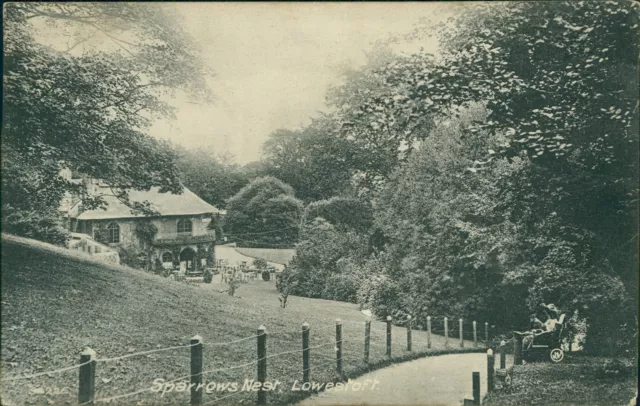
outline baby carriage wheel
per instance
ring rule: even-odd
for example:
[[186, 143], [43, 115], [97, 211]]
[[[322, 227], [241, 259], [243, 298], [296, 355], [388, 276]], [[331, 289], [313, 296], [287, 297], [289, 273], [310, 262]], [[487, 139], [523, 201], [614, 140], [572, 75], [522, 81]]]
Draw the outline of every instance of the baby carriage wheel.
[[561, 362], [564, 358], [564, 353], [562, 349], [558, 348], [553, 348], [555, 349], [552, 349], [549, 355], [550, 358], [552, 362], [557, 363]]

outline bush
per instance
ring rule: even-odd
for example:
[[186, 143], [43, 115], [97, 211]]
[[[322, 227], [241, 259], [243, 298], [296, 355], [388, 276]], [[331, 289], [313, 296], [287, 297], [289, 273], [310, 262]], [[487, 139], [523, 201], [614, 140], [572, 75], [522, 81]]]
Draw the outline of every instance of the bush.
[[378, 275], [363, 280], [360, 285], [357, 295], [357, 300], [361, 308], [370, 309], [374, 315], [380, 318], [391, 316], [395, 318], [404, 313], [403, 298], [402, 292], [399, 286], [386, 276], [382, 275]]
[[269, 270], [263, 270], [261, 274], [264, 281], [270, 281], [271, 277], [271, 274]]
[[322, 297], [326, 299], [349, 302], [353, 303], [357, 303], [357, 294], [360, 283], [358, 276], [347, 274], [336, 274], [329, 277], [326, 282]]
[[211, 283], [213, 278], [213, 272], [209, 269], [205, 269], [203, 276], [203, 281], [206, 283]]
[[61, 246], [66, 246], [69, 238], [69, 232], [60, 225], [55, 215], [50, 215], [32, 211], [17, 209], [11, 207], [7, 205], [2, 205], [2, 231], [12, 234], [24, 237], [38, 240]]
[[120, 263], [126, 266], [137, 269], [145, 269], [146, 262], [146, 258], [145, 254], [133, 247], [119, 247], [118, 252], [120, 256]]

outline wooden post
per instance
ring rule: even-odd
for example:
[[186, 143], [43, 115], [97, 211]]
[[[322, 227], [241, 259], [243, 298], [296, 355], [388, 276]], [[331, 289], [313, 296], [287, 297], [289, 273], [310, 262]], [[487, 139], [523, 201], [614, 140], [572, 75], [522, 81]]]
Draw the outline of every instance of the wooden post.
[[267, 377], [267, 347], [266, 349], [267, 335], [266, 329], [262, 324], [257, 331], [257, 353], [258, 357], [257, 368], [257, 381], [262, 383], [258, 391], [258, 395], [257, 404], [266, 404], [267, 393], [264, 389], [264, 383]]
[[412, 351], [412, 340], [411, 321], [411, 316], [408, 316], [407, 325], [407, 351]]
[[489, 343], [488, 326], [488, 322], [485, 322], [485, 343], [488, 347]]
[[190, 340], [191, 348], [191, 352], [190, 369], [191, 373], [190, 382], [190, 405], [198, 405], [202, 404], [202, 399], [203, 393], [202, 388], [203, 354], [202, 339], [198, 334]]
[[386, 355], [390, 357], [391, 356], [392, 332], [392, 320], [391, 316], [387, 316], [386, 322], [387, 324], [386, 345]]
[[302, 337], [303, 359], [303, 382], [308, 383], [310, 380], [310, 367], [309, 362], [310, 358], [309, 341], [309, 332], [310, 328], [308, 323], [306, 322], [302, 324]]
[[336, 362], [337, 360], [336, 369], [338, 375], [341, 379], [343, 375], [342, 364], [342, 351], [343, 347], [342, 338], [342, 323], [340, 319], [336, 319]]
[[78, 404], [93, 404], [94, 400], [95, 386], [96, 353], [91, 348], [87, 348], [81, 352], [80, 359], [80, 364], [84, 364], [79, 369], [79, 381]]
[[493, 350], [488, 348], [487, 353], [487, 391], [490, 392], [494, 390], [494, 371], [495, 373], [494, 367], [495, 367]]
[[369, 359], [370, 347], [370, 339], [371, 323], [370, 319], [365, 322], [365, 331], [364, 352], [364, 363], [368, 363]]
[[473, 396], [473, 400], [475, 405], [480, 405], [480, 372], [472, 372], [472, 380]]
[[473, 335], [474, 347], [477, 347], [477, 325], [476, 321], [473, 321]]
[[501, 344], [500, 351], [500, 369], [506, 369], [506, 361], [505, 348], [505, 344], [504, 340]]
[[448, 340], [449, 336], [448, 329], [448, 318], [446, 317], [444, 317], [444, 325], [445, 343], [445, 347], [448, 347]]
[[459, 320], [459, 333], [460, 347], [462, 348], [464, 347], [463, 328], [463, 320], [461, 317]]
[[431, 349], [431, 317], [429, 316], [427, 316], [427, 348]]
[[522, 365], [522, 353], [523, 341], [523, 337], [519, 335], [515, 335], [514, 340], [514, 365]]

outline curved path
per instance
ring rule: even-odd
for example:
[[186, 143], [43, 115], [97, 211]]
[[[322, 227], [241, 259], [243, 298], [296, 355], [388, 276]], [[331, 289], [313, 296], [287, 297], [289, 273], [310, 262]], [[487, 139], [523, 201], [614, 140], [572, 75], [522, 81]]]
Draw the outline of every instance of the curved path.
[[[481, 398], [487, 392], [486, 373], [487, 368], [486, 353], [472, 353], [470, 354], [456, 354], [428, 357], [394, 365], [369, 373], [351, 381], [344, 390], [331, 389], [303, 401], [299, 405], [405, 405], [454, 406], [462, 405], [464, 398], [472, 399], [472, 371], [480, 372], [481, 382]], [[361, 384], [361, 390], [356, 390], [357, 384]]]

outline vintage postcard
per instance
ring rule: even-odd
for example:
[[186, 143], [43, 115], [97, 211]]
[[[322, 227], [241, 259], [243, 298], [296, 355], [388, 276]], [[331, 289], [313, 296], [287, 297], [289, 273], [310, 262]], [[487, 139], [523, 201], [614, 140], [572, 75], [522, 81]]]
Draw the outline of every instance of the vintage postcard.
[[1, 404], [6, 405], [257, 405], [636, 405], [638, 381], [639, 125], [638, 80], [640, 2], [633, 0], [571, 1], [445, 2], [10, 2], [3, 5], [3, 54], [1, 298]]

